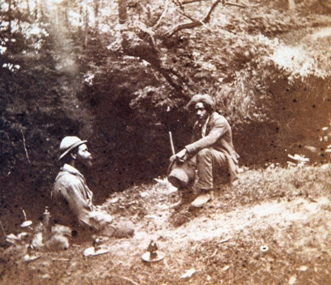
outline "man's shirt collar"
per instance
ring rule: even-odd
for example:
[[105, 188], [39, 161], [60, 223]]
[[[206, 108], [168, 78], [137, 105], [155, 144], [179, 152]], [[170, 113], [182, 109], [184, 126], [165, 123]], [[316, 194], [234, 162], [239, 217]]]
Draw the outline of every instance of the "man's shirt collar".
[[61, 170], [64, 171], [68, 172], [74, 175], [80, 175], [78, 176], [84, 177], [76, 168], [68, 164], [64, 164]]
[[209, 122], [210, 118], [210, 116], [208, 116], [208, 117], [203, 125], [201, 129], [201, 136], [204, 137], [206, 136], [207, 126]]

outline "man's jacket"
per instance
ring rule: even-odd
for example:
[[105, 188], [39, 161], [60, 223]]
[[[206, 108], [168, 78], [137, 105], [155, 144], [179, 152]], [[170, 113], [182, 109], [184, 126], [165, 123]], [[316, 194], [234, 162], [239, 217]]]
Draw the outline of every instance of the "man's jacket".
[[227, 159], [228, 163], [228, 168], [235, 173], [237, 172], [238, 162], [239, 157], [234, 148], [232, 140], [232, 131], [230, 126], [228, 122], [225, 117], [221, 115], [214, 111], [209, 118], [206, 129], [205, 135], [203, 138], [201, 127], [197, 121], [193, 128], [192, 143], [185, 147], [189, 155], [194, 155], [198, 153], [201, 149], [206, 148], [211, 148], [223, 153]]
[[61, 213], [61, 219], [60, 223], [67, 224], [65, 220], [72, 219], [77, 219], [80, 224], [85, 225], [90, 225], [89, 215], [95, 208], [92, 203], [93, 194], [86, 184], [84, 176], [75, 168], [68, 164], [64, 164], [57, 176], [53, 188], [52, 197], [56, 202]]

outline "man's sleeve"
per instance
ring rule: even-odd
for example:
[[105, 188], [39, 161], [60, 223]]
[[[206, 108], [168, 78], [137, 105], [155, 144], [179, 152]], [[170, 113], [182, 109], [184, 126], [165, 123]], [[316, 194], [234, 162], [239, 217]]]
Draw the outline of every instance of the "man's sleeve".
[[214, 144], [228, 131], [230, 127], [228, 123], [225, 118], [220, 117], [216, 119], [212, 128], [208, 134], [208, 135], [190, 144], [185, 147], [189, 154], [194, 154], [198, 152], [200, 150], [204, 148], [208, 148]]
[[84, 223], [85, 224], [89, 224], [89, 220], [88, 215], [92, 210], [92, 205], [88, 200], [84, 199], [83, 194], [81, 194], [85, 192], [84, 186], [79, 179], [74, 178], [65, 186], [66, 190], [64, 194], [63, 192], [63, 195], [66, 201], [67, 201], [70, 208], [75, 214], [77, 216], [78, 220]]

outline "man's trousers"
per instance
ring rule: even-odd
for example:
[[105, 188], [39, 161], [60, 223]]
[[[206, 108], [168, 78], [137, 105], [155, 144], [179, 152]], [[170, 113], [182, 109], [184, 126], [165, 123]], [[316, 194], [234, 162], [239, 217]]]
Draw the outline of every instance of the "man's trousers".
[[221, 183], [232, 182], [237, 179], [237, 166], [233, 160], [230, 156], [216, 150], [212, 148], [205, 148], [200, 150], [197, 154], [193, 156], [190, 160], [196, 167], [198, 179], [195, 185], [198, 189], [208, 190], [212, 189], [217, 186], [213, 184], [218, 181]]

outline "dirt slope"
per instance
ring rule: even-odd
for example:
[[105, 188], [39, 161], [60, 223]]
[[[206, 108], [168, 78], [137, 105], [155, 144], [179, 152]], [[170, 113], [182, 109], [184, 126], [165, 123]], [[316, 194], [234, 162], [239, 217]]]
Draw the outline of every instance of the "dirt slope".
[[[22, 249], [10, 247], [3, 250], [1, 284], [328, 284], [330, 275], [328, 264], [331, 260], [330, 254], [331, 206], [329, 191], [331, 167], [327, 165], [319, 168], [310, 167], [302, 169], [277, 169], [262, 171], [248, 171], [241, 174], [241, 184], [235, 188], [226, 186], [214, 192], [215, 198], [202, 209], [194, 210], [190, 208], [188, 203], [176, 208], [170, 208], [178, 202], [179, 192], [163, 180], [159, 180], [152, 185], [136, 187], [120, 193], [114, 193], [103, 206], [114, 215], [115, 224], [127, 224], [135, 227], [135, 236], [130, 239], [111, 239], [103, 243], [111, 248], [109, 253], [92, 257], [84, 257], [82, 252], [93, 243], [72, 244], [68, 250], [54, 252], [44, 251], [34, 252], [40, 258], [29, 262], [22, 261]], [[158, 249], [165, 253], [165, 258], [159, 262], [151, 263], [144, 262], [141, 257], [151, 240], [157, 241]], [[191, 277], [183, 278], [186, 270], [193, 272]]]

